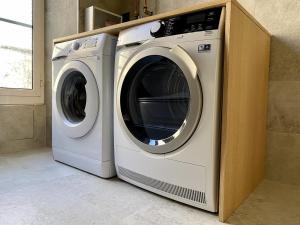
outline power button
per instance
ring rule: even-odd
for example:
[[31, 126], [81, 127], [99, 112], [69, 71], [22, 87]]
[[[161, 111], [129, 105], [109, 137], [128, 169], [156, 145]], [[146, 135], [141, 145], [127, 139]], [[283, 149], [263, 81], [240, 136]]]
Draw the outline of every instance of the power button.
[[211, 44], [202, 44], [198, 45], [198, 52], [203, 52], [211, 50]]
[[80, 46], [80, 43], [75, 41], [75, 42], [72, 43], [72, 49], [74, 50], [78, 50]]

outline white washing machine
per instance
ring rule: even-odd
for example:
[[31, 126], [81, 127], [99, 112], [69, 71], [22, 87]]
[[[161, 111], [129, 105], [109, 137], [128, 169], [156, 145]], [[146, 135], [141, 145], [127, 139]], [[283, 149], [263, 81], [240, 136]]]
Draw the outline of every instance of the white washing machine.
[[221, 92], [220, 88], [221, 78], [224, 10], [223, 8], [216, 8], [149, 23], [125, 30], [120, 33], [117, 46], [115, 73], [114, 120], [115, 161], [118, 176], [122, 179], [135, 185], [164, 196], [199, 208], [214, 212], [218, 211], [218, 191], [219, 165]]
[[59, 161], [101, 177], [108, 178], [115, 175], [113, 148], [113, 76], [115, 49], [117, 40], [116, 37], [105, 34], [97, 35], [57, 44], [54, 47], [52, 59], [52, 139], [53, 156], [55, 160]]

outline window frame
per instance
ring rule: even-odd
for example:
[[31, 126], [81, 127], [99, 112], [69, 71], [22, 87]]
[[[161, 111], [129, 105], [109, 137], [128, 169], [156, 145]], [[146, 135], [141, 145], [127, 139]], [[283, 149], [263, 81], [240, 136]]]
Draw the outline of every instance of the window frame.
[[44, 104], [44, 0], [32, 0], [32, 23], [33, 27], [32, 32], [32, 47], [33, 51], [32, 66], [32, 89], [8, 88], [0, 88], [0, 104]]

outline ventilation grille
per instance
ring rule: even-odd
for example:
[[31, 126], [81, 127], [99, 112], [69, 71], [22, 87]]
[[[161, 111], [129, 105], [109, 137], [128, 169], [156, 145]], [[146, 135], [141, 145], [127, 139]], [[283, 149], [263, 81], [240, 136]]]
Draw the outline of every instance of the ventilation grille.
[[187, 199], [198, 203], [205, 204], [206, 204], [206, 202], [205, 193], [203, 192], [198, 191], [182, 187], [164, 182], [139, 174], [129, 170], [122, 167], [118, 167], [119, 173], [124, 176], [130, 178], [130, 179], [161, 191]]

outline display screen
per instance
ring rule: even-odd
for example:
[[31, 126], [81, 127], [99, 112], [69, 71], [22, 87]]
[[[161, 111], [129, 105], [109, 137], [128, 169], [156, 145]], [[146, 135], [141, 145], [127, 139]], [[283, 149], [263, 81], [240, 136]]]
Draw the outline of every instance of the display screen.
[[205, 15], [206, 17], [205, 13], [198, 13], [196, 14], [187, 16], [186, 22], [187, 24], [200, 23], [205, 21]]

